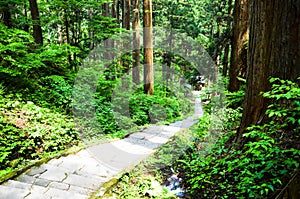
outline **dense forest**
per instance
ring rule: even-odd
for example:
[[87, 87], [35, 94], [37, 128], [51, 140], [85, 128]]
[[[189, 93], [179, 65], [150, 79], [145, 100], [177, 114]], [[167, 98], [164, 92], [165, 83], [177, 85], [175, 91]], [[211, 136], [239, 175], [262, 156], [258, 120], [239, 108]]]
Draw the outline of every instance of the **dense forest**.
[[[167, 124], [189, 116], [193, 110], [192, 90], [200, 90], [205, 113], [193, 130], [192, 141], [181, 156], [172, 164], [180, 170], [189, 198], [299, 198], [300, 124], [300, 0], [230, 0], [226, 1], [192, 0], [100, 0], [28, 0], [1, 0], [0, 5], [1, 20], [0, 25], [0, 178], [2, 182], [19, 170], [43, 159], [94, 143], [124, 138], [128, 134], [148, 125], [159, 123]], [[121, 198], [166, 198], [170, 197], [145, 195], [142, 191], [130, 192], [119, 187], [118, 191]], [[136, 183], [127, 180], [125, 184], [129, 187]], [[204, 150], [205, 143], [210, 143], [209, 150]]]

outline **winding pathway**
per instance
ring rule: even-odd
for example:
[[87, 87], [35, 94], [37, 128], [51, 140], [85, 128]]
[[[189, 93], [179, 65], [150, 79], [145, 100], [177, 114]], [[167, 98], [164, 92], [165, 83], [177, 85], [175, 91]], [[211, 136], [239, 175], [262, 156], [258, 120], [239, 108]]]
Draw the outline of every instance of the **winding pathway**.
[[87, 199], [105, 183], [122, 172], [123, 170], [128, 169], [136, 165], [147, 156], [154, 152], [154, 149], [164, 144], [176, 133], [197, 123], [196, 117], [202, 116], [203, 113], [200, 99], [196, 98], [194, 115], [184, 120], [173, 123], [169, 125], [152, 126], [143, 130], [129, 135], [127, 138], [113, 142], [91, 146], [74, 154], [52, 160], [38, 167], [34, 167], [14, 179], [9, 180], [0, 185], [0, 199]]

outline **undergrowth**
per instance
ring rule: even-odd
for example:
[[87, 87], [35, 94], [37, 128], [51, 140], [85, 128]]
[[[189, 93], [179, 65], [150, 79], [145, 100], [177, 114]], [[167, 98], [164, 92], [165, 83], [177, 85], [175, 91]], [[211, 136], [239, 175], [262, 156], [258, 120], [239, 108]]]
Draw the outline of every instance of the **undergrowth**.
[[[273, 102], [268, 108], [266, 113], [269, 118], [267, 123], [249, 127], [243, 137], [244, 142], [242, 146], [231, 144], [236, 131], [231, 131], [221, 135], [221, 137], [208, 155], [204, 156], [199, 146], [199, 140], [195, 142], [192, 152], [187, 154], [178, 162], [178, 166], [184, 169], [186, 184], [193, 199], [194, 198], [267, 198], [273, 196], [277, 190], [280, 190], [290, 177], [299, 169], [300, 155], [300, 141], [299, 137], [300, 111], [300, 89], [298, 84], [288, 81], [272, 78], [272, 90], [262, 95]], [[209, 119], [211, 114], [202, 119], [205, 125], [201, 126], [197, 131], [202, 135], [204, 131], [212, 133], [210, 129], [212, 124]]]
[[25, 103], [6, 96], [0, 93], [1, 98], [0, 101], [0, 168], [0, 176], [1, 176], [15, 169], [21, 168], [23, 166], [30, 163], [32, 160], [36, 160], [48, 156], [54, 155], [79, 144], [79, 136], [75, 128], [71, 118], [46, 108], [42, 108], [29, 101]]

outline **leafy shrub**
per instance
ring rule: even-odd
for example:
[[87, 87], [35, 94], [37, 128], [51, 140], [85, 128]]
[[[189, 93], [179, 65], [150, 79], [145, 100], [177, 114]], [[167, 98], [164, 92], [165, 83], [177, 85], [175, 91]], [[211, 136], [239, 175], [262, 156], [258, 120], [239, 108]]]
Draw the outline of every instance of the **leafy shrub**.
[[68, 117], [52, 111], [50, 109], [38, 107], [31, 102], [24, 103], [17, 101], [10, 96], [10, 98], [5, 97], [0, 93], [1, 97], [0, 104], [0, 158], [0, 173], [6, 173], [4, 172], [23, 165], [28, 161], [40, 158], [63, 150], [79, 144], [79, 136], [74, 127], [73, 121]]
[[137, 92], [133, 95], [131, 97], [129, 101], [130, 113], [132, 120], [138, 125], [142, 125], [151, 123], [155, 123], [159, 121], [173, 121], [174, 119], [183, 115], [183, 113], [186, 113], [189, 106], [189, 102], [187, 101], [179, 100], [178, 97], [167, 92], [165, 90], [162, 86], [155, 86], [155, 95], [148, 95], [144, 94], [142, 88], [137, 89]]
[[53, 75], [52, 76], [48, 76], [41, 78], [42, 85], [44, 86], [43, 89], [42, 95], [44, 95], [43, 97], [43, 101], [45, 101], [49, 103], [53, 107], [61, 109], [67, 111], [67, 112], [71, 110], [72, 91], [73, 87], [67, 82], [63, 76]]
[[[300, 89], [298, 84], [288, 81], [272, 78], [272, 90], [262, 94], [273, 101], [266, 112], [270, 118], [269, 122], [261, 126], [253, 126], [248, 128], [248, 132], [244, 134], [245, 142], [243, 147], [238, 148], [230, 147], [226, 147], [228, 143], [231, 139], [232, 133], [226, 135], [221, 139], [217, 143], [210, 154], [203, 158], [200, 151], [195, 148], [191, 154], [186, 155], [184, 159], [179, 162], [180, 166], [184, 168], [188, 187], [193, 197], [198, 198], [264, 198], [270, 196], [272, 192], [280, 188], [291, 175], [300, 168], [299, 163], [300, 159], [299, 126], [300, 119], [299, 110]], [[210, 129], [209, 125], [206, 125], [203, 130]]]
[[38, 72], [36, 71], [41, 69], [40, 68], [45, 66], [41, 61], [38, 54], [34, 53], [31, 49], [34, 45], [34, 40], [32, 36], [28, 33], [24, 31], [16, 29], [9, 29], [1, 23], [0, 25], [0, 73], [10, 76], [21, 76], [19, 75], [28, 76], [32, 76]]

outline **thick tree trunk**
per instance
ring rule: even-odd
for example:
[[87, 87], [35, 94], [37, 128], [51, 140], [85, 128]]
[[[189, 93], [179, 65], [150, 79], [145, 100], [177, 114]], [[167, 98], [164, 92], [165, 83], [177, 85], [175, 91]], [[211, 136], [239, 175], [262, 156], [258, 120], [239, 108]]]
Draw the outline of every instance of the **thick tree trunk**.
[[144, 43], [144, 92], [151, 95], [154, 94], [154, 83], [153, 62], [153, 57], [152, 36], [152, 0], [143, 0], [143, 9], [144, 29], [143, 41]]
[[242, 134], [246, 128], [253, 124], [263, 124], [266, 119], [265, 116], [266, 107], [268, 106], [268, 101], [261, 96], [261, 92], [270, 90], [269, 77], [277, 77], [294, 81], [300, 74], [300, 0], [287, 0], [283, 4], [281, 0], [256, 0], [250, 2], [250, 33], [248, 59], [247, 82], [246, 92], [243, 115], [239, 131], [238, 132], [238, 141], [242, 139]]
[[133, 82], [137, 85], [141, 84], [140, 83], [140, 30], [139, 32], [140, 24], [140, 19], [139, 4], [139, 0], [135, 0], [134, 3], [133, 21], [132, 25], [133, 33], [133, 56], [132, 54], [133, 60], [133, 65], [132, 74]]
[[238, 79], [238, 77], [245, 78], [246, 74], [247, 62], [247, 50], [246, 45], [248, 37], [249, 27], [249, 0], [235, 0], [234, 11], [233, 33], [232, 42], [232, 46], [231, 59], [229, 73], [230, 78], [229, 81], [228, 90], [231, 92], [235, 92], [239, 90], [242, 83]]
[[33, 36], [37, 44], [43, 45], [43, 40], [42, 29], [40, 24], [39, 13], [37, 2], [36, 0], [29, 0], [31, 13], [33, 22]]

